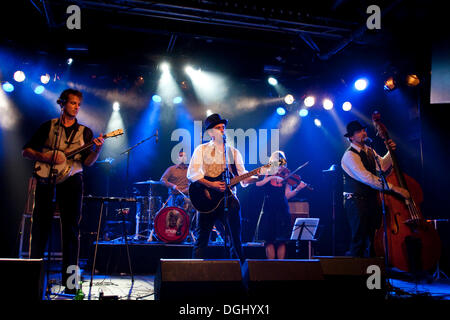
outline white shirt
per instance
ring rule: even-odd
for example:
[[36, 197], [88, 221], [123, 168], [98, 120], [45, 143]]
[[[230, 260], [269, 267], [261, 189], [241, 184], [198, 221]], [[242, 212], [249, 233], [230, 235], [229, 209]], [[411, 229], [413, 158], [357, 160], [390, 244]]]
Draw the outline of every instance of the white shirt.
[[[356, 180], [361, 182], [373, 188], [378, 190], [382, 190], [382, 184], [381, 179], [377, 176], [373, 174], [365, 168], [363, 164], [359, 155], [352, 151], [347, 150], [344, 154], [341, 160], [341, 167], [348, 175]], [[364, 146], [364, 151], [372, 150], [374, 155], [378, 160], [378, 162], [376, 160], [376, 167], [377, 171], [385, 171], [389, 169], [392, 165], [392, 160], [388, 151], [385, 156], [381, 157], [371, 148]], [[353, 147], [356, 151], [360, 152], [362, 148], [355, 144], [351, 143], [351, 147]], [[388, 189], [392, 189], [392, 184], [388, 183]], [[378, 166], [379, 161], [381, 168], [381, 170]]]
[[[216, 177], [224, 171], [225, 167], [225, 159], [224, 154], [219, 145], [212, 140], [206, 143], [197, 146], [191, 158], [187, 172], [187, 177], [192, 183], [207, 176], [212, 177]], [[230, 173], [234, 173], [233, 172], [230, 166], [233, 158], [239, 176], [248, 172], [245, 168], [241, 154], [237, 148], [227, 145], [227, 156]], [[241, 185], [245, 187], [248, 185], [241, 181]], [[233, 157], [231, 157], [231, 153], [233, 153]]]

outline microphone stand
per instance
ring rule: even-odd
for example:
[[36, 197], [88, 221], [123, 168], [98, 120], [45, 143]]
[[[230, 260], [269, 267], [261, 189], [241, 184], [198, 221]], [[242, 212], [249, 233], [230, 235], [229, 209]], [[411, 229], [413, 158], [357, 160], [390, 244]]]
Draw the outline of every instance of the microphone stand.
[[[386, 179], [385, 174], [382, 169], [381, 165], [378, 158], [374, 154], [372, 149], [370, 146], [373, 140], [369, 138], [363, 142], [370, 147], [369, 152], [371, 152], [374, 158], [379, 169], [382, 187], [381, 194], [382, 192], [381, 202], [382, 206], [382, 210], [384, 229], [384, 245], [385, 256], [384, 258], [385, 268], [387, 271], [389, 264], [389, 251], [388, 247], [387, 226], [386, 212], [385, 203], [385, 194], [387, 190], [388, 185]], [[386, 290], [386, 298], [389, 298], [389, 290]], [[386, 282], [388, 281], [388, 277], [386, 277]]]
[[156, 129], [156, 133], [153, 135], [149, 137], [142, 140], [135, 145], [129, 148], [121, 153], [119, 154], [121, 155], [126, 153], [127, 155], [126, 175], [126, 193], [125, 197], [128, 197], [128, 189], [129, 171], [129, 162], [130, 154], [131, 150], [132, 150], [141, 144], [150, 139], [153, 137], [155, 137], [155, 141], [157, 144], [158, 140], [158, 132]]
[[233, 237], [231, 233], [229, 222], [229, 218], [228, 216], [229, 212], [227, 194], [229, 188], [230, 182], [230, 175], [228, 166], [227, 147], [226, 140], [226, 136], [224, 133], [223, 137], [224, 157], [225, 166], [224, 175], [225, 188], [224, 193], [224, 211], [225, 227], [224, 244], [224, 248], [226, 252], [227, 250], [227, 239], [228, 235], [230, 235], [231, 243], [232, 241], [231, 245], [234, 250], [236, 255], [239, 259], [242, 258], [237, 255], [237, 253], [236, 248], [234, 244]]
[[[62, 134], [61, 130], [62, 126], [63, 112], [63, 107], [61, 107], [60, 115], [59, 119], [58, 128], [55, 134], [55, 139], [53, 147], [52, 155], [51, 159], [50, 168], [47, 180], [52, 190], [52, 201], [51, 205], [52, 215], [52, 221], [54, 215], [56, 211], [56, 176], [52, 176], [53, 172], [54, 164], [54, 160], [56, 153], [60, 146]], [[46, 291], [47, 299], [50, 300], [50, 294], [51, 288], [49, 288], [50, 279], [49, 278], [49, 271], [51, 262], [52, 248], [52, 227], [50, 227], [50, 232], [49, 236], [47, 258], [48, 264], [46, 272], [47, 283], [46, 284]], [[64, 272], [64, 270], [61, 271]]]

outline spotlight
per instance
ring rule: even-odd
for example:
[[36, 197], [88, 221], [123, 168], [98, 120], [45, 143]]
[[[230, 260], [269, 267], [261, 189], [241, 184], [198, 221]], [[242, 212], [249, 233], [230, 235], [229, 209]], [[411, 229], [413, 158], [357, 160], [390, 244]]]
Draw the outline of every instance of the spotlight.
[[273, 77], [269, 77], [268, 79], [268, 83], [273, 86], [276, 86], [278, 83], [277, 79]]
[[323, 101], [323, 105], [324, 109], [329, 110], [331, 110], [333, 107], [333, 102], [329, 99], [324, 99]]
[[206, 111], [206, 116], [208, 117], [214, 113], [209, 109]]
[[50, 75], [47, 73], [43, 75], [41, 75], [40, 80], [42, 84], [47, 84], [50, 80]]
[[343, 103], [342, 108], [345, 111], [350, 111], [352, 107], [352, 104], [349, 102], [347, 101]]
[[316, 118], [315, 120], [314, 118], [314, 123], [317, 127], [321, 127], [321, 125], [322, 125], [320, 120]]
[[182, 97], [177, 96], [177, 97], [174, 98], [173, 101], [174, 104], [178, 104], [182, 102]]
[[395, 79], [393, 77], [389, 77], [384, 83], [384, 90], [387, 91], [391, 91], [395, 90], [397, 86], [396, 83]]
[[3, 90], [6, 92], [10, 92], [14, 91], [14, 87], [11, 83], [7, 82], [5, 82], [2, 86]]
[[34, 89], [34, 91], [36, 94], [40, 94], [43, 93], [44, 89], [45, 89], [44, 86], [40, 85], [38, 86]]
[[169, 64], [167, 62], [163, 62], [162, 64], [161, 62], [160, 68], [162, 72], [168, 72], [170, 68]]
[[359, 91], [362, 91], [366, 89], [368, 84], [367, 80], [365, 79], [358, 79], [354, 84], [355, 89]]
[[113, 103], [113, 110], [115, 111], [119, 111], [120, 109], [120, 105], [117, 101]]
[[302, 117], [306, 117], [308, 114], [309, 113], [307, 109], [302, 109], [299, 111], [299, 115]]
[[16, 71], [13, 76], [15, 81], [20, 82], [21, 82], [25, 80], [25, 75], [23, 71]]
[[286, 114], [286, 110], [282, 107], [278, 107], [277, 110], [276, 109], [278, 115], [282, 116]]
[[159, 103], [163, 100], [162, 99], [159, 95], [153, 95], [152, 98], [153, 101], [157, 103]]
[[293, 103], [294, 102], [294, 98], [291, 94], [287, 94], [289, 95], [286, 95], [284, 99], [285, 103], [289, 105]]
[[315, 103], [315, 98], [313, 96], [309, 96], [304, 99], [304, 105], [307, 107], [312, 107]]
[[411, 87], [415, 87], [416, 86], [421, 82], [416, 74], [408, 74], [406, 78], [406, 84]]
[[72, 58], [68, 58], [67, 60], [67, 64], [70, 65], [73, 63], [73, 59]]
[[185, 72], [189, 75], [193, 73], [194, 69], [190, 66], [186, 66], [185, 68]]

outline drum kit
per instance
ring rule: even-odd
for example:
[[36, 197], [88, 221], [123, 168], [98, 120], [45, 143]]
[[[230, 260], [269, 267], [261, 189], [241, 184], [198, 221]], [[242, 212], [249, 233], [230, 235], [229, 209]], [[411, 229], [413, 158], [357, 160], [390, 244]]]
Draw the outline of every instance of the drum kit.
[[[179, 243], [185, 241], [188, 236], [190, 241], [195, 242], [193, 231], [194, 221], [196, 212], [188, 197], [182, 193], [179, 195], [170, 195], [164, 203], [161, 193], [155, 192], [155, 187], [159, 185], [165, 186], [161, 181], [148, 180], [133, 183], [136, 185], [144, 185], [148, 186], [148, 192], [146, 196], [136, 196], [136, 226], [134, 240], [146, 239], [147, 243], [157, 240], [167, 243]], [[174, 197], [172, 202], [173, 206], [168, 206], [170, 197]]]

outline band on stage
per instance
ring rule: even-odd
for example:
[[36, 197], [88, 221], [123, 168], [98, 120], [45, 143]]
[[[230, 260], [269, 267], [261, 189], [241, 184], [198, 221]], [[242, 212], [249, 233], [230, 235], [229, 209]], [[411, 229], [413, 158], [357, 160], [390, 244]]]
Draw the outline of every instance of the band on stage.
[[[240, 151], [227, 142], [225, 132], [229, 121], [218, 114], [213, 114], [204, 119], [204, 129], [212, 139], [196, 147], [189, 162], [183, 149], [178, 154], [177, 163], [168, 167], [159, 180], [140, 181], [134, 184], [148, 186], [149, 196], [134, 197], [137, 203], [135, 239], [151, 241], [155, 239], [169, 243], [188, 241], [193, 244], [192, 258], [208, 258], [207, 249], [212, 233], [224, 244], [229, 253], [229, 258], [245, 261], [241, 235], [241, 204], [237, 195], [237, 184], [244, 188], [252, 184], [263, 192], [264, 198], [262, 208], [258, 218], [255, 240], [263, 242], [267, 259], [284, 259], [286, 255], [286, 244], [290, 239], [292, 229], [288, 201], [309, 185], [294, 177], [300, 177], [287, 169], [287, 160], [284, 151], [275, 151], [270, 158], [269, 165], [250, 172], [246, 170]], [[79, 249], [80, 221], [82, 214], [83, 184], [83, 167], [92, 165], [97, 161], [105, 139], [103, 135], [95, 138], [90, 128], [79, 123], [77, 119], [83, 97], [81, 92], [73, 89], [67, 89], [62, 92], [57, 102], [61, 107], [61, 116], [43, 123], [23, 148], [23, 156], [35, 162], [35, 169], [37, 181], [32, 227], [31, 258], [43, 257], [50, 232], [53, 214], [58, 207], [61, 217], [63, 244], [62, 250], [63, 258], [62, 268], [63, 284], [67, 279], [66, 267], [79, 264]], [[366, 127], [357, 121], [348, 123], [346, 135], [351, 146], [343, 153], [341, 163], [344, 179], [344, 205], [351, 231], [351, 242], [348, 255], [360, 257], [374, 257], [373, 237], [381, 222], [381, 210], [376, 196], [382, 187], [377, 171], [387, 171], [393, 164], [389, 151], [384, 157], [379, 156], [368, 143]], [[393, 185], [386, 185], [387, 189], [407, 200], [411, 197], [406, 189]], [[168, 192], [168, 197], [164, 202], [159, 195], [152, 194], [154, 186], [164, 186]], [[395, 151], [396, 143], [389, 139], [386, 144]], [[66, 293], [72, 293], [71, 289], [66, 288]]]

